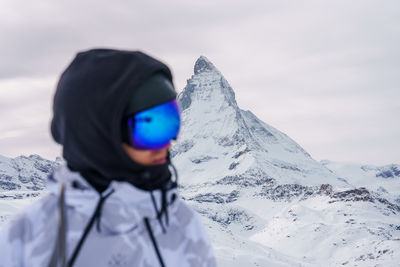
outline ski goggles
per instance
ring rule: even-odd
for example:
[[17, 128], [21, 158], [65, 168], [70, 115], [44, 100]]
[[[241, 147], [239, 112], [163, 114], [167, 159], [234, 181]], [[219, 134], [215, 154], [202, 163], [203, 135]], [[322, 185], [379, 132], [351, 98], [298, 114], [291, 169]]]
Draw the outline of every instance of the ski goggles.
[[127, 120], [130, 142], [133, 147], [137, 149], [148, 150], [156, 150], [165, 147], [172, 140], [177, 138], [180, 127], [180, 111], [176, 100], [173, 100], [142, 111], [135, 114]]

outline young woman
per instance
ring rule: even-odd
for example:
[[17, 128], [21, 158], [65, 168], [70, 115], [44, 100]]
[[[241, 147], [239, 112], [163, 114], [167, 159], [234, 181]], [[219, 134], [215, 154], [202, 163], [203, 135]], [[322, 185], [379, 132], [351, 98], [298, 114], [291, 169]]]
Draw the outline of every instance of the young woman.
[[54, 116], [51, 125], [51, 132], [55, 141], [63, 146], [63, 156], [67, 164], [56, 169], [48, 178], [49, 194], [33, 205], [3, 228], [0, 237], [0, 267], [25, 266], [83, 266], [109, 267], [136, 266], [216, 266], [211, 244], [197, 214], [179, 198], [177, 190], [177, 176], [168, 156], [172, 140], [177, 138], [180, 125], [180, 116], [170, 69], [159, 61], [141, 52], [96, 49], [79, 53], [61, 76], [55, 93], [53, 110]]

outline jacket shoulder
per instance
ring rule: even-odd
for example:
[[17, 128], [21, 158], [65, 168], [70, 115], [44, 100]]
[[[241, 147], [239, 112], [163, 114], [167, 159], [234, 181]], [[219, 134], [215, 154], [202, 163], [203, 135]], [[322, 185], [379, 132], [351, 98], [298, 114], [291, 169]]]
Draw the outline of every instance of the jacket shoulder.
[[[215, 257], [211, 241], [199, 215], [194, 209], [183, 201], [179, 199], [176, 205], [174, 212], [175, 218], [179, 221], [178, 228], [174, 234], [174, 236], [184, 235], [183, 239], [179, 243], [183, 248], [187, 261], [191, 262], [190, 266], [196, 265], [201, 262], [200, 266], [216, 266]], [[166, 246], [171, 246], [171, 239]]]
[[37, 200], [32, 204], [28, 206], [21, 212], [17, 214], [7, 222], [4, 228], [3, 233], [7, 229], [11, 241], [15, 238], [22, 240], [23, 242], [27, 242], [37, 235], [37, 232], [42, 230], [48, 223], [51, 217], [53, 217], [57, 208], [58, 197], [52, 194], [48, 194], [43, 197]]
[[0, 267], [7, 266], [23, 266], [24, 259], [32, 257], [30, 248], [35, 247], [34, 243], [38, 243], [46, 232], [48, 236], [49, 231], [57, 227], [50, 226], [57, 220], [55, 211], [57, 208], [57, 196], [50, 194], [48, 194], [27, 207], [23, 211], [7, 221], [3, 226], [0, 233], [0, 249], [2, 252], [2, 257], [0, 257]]

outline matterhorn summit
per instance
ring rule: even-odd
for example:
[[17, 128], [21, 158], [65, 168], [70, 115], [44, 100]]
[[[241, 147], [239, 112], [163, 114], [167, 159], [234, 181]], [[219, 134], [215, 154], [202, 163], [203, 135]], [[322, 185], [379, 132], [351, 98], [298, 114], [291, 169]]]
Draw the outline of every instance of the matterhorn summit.
[[[183, 110], [187, 109], [191, 104], [192, 100], [198, 100], [209, 101], [213, 99], [215, 104], [220, 104], [224, 103], [233, 106], [237, 108], [237, 104], [235, 99], [235, 95], [232, 89], [228, 83], [222, 75], [206, 57], [202, 56], [196, 61], [194, 68], [194, 75], [188, 81], [187, 85], [180, 95], [179, 98], [180, 103]], [[215, 92], [214, 88], [220, 91], [219, 92]], [[222, 97], [224, 99], [218, 99]], [[197, 92], [200, 90], [201, 92]]]
[[212, 63], [204, 56], [200, 56], [198, 60], [195, 62], [194, 71], [195, 74], [199, 74], [202, 72], [218, 72], [218, 71]]
[[281, 184], [296, 183], [304, 185], [332, 184], [345, 186], [344, 181], [339, 181], [327, 168], [312, 159], [310, 155], [289, 137], [276, 129], [259, 120], [253, 113], [239, 109], [237, 104], [234, 91], [221, 73], [206, 57], [202, 56], [196, 61], [194, 68], [194, 74], [188, 81], [186, 86], [178, 97], [182, 111], [182, 129], [178, 141], [173, 150], [174, 161], [184, 168], [185, 178], [182, 182], [191, 184], [209, 182], [245, 184], [261, 184], [265, 181]]

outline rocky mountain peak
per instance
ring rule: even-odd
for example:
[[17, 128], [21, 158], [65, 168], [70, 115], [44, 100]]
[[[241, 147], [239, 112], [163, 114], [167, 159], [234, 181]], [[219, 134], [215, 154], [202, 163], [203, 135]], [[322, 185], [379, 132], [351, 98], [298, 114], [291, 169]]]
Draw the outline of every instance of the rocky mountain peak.
[[194, 73], [197, 74], [204, 72], [215, 71], [216, 69], [214, 65], [204, 56], [200, 56], [195, 63], [194, 68]]
[[[230, 181], [231, 177], [239, 181], [247, 181], [254, 180], [254, 185], [265, 179], [272, 179], [281, 183], [301, 183], [306, 186], [321, 183], [327, 183], [336, 184], [336, 178], [323, 166], [312, 159], [308, 153], [286, 135], [258, 119], [255, 115], [248, 111], [241, 110], [236, 101], [234, 91], [222, 74], [206, 57], [202, 56], [195, 63], [194, 74], [187, 80], [187, 84], [178, 97], [182, 113], [182, 128], [177, 142], [172, 150], [171, 154], [175, 161], [184, 166], [188, 177], [192, 178], [190, 183], [198, 183], [206, 177], [213, 181]], [[209, 168], [213, 170], [216, 175], [212, 176], [208, 172]], [[300, 173], [308, 179], [299, 179]]]
[[219, 108], [223, 106], [229, 106], [238, 109], [235, 97], [235, 93], [227, 81], [218, 69], [204, 56], [200, 56], [198, 60], [195, 63], [194, 70], [194, 74], [187, 82], [186, 86], [178, 97], [182, 111], [186, 109], [194, 102], [200, 103], [205, 102], [208, 109], [210, 108], [209, 102], [213, 102], [215, 107]]

